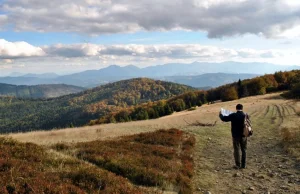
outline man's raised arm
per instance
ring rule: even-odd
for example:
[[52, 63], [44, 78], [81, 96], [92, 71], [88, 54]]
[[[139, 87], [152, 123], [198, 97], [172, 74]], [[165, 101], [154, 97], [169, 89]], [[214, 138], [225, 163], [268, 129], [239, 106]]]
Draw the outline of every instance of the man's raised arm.
[[230, 115], [226, 116], [223, 116], [220, 111], [219, 115], [220, 119], [225, 122], [230, 122], [231, 120], [231, 119]]

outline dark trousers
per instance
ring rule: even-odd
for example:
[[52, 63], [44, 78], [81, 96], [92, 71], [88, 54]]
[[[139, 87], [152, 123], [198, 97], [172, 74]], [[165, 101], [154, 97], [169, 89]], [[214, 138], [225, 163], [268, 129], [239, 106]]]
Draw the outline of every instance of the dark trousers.
[[[243, 137], [239, 138], [233, 138], [234, 157], [236, 166], [243, 167], [247, 166], [246, 165], [246, 158], [247, 142], [247, 137]], [[242, 153], [242, 158], [240, 158], [240, 149]]]

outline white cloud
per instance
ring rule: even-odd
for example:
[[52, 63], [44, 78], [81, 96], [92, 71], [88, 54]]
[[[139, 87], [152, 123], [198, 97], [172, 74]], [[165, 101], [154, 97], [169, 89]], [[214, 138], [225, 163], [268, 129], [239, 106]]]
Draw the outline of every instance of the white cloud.
[[12, 69], [14, 67], [11, 65], [0, 65], [0, 69]]
[[2, 61], [7, 64], [13, 63], [13, 60], [11, 59], [3, 59]]
[[0, 38], [0, 60], [2, 60], [1, 68], [4, 69], [24, 67], [34, 69], [40, 69], [37, 71], [43, 71], [43, 68], [46, 67], [51, 70], [51, 66], [58, 69], [74, 70], [82, 70], [94, 68], [99, 68], [110, 64], [125, 65], [130, 64], [140, 66], [145, 66], [169, 63], [188, 63], [196, 61], [209, 62], [237, 61], [242, 62], [266, 62], [282, 64], [298, 64], [294, 61], [300, 61], [299, 55], [300, 49], [264, 49], [242, 48], [236, 49], [216, 46], [196, 44], [155, 44], [151, 45], [135, 44], [114, 45], [88, 44], [59, 44], [40, 47], [36, 47], [25, 42], [9, 42]]
[[75, 57], [95, 56], [97, 55], [100, 48], [98, 45], [90, 44], [75, 44], [71, 45], [55, 44], [57, 45], [47, 46], [46, 46], [43, 48], [48, 55], [57, 56], [61, 56], [70, 58]]
[[92, 35], [98, 35], [110, 33], [126, 33], [135, 32], [143, 30], [150, 31], [157, 31], [161, 30], [166, 31], [182, 29], [184, 30], [201, 31], [206, 31], [211, 38], [249, 34], [262, 35], [266, 37], [273, 38], [289, 36], [289, 33], [283, 36], [281, 35], [286, 31], [300, 26], [300, 4], [295, 0], [171, 0], [138, 0], [104, 0], [100, 1], [92, 0], [67, 0], [63, 1], [59, 0], [44, 1], [36, 0], [4, 0], [3, 4], [0, 9], [7, 13], [6, 18], [0, 17], [0, 23], [5, 21], [9, 24], [15, 26], [15, 30], [21, 31], [58, 32], [69, 32], [82, 33]]
[[287, 56], [287, 53], [295, 53], [294, 51], [290, 51], [274, 49], [262, 50], [248, 48], [234, 49], [215, 46], [196, 44], [156, 44], [152, 45], [132, 44], [116, 45], [86, 44], [59, 44], [41, 47], [36, 47], [25, 42], [10, 42], [0, 38], [0, 57], [5, 64], [14, 63], [24, 60], [33, 62], [34, 63], [38, 62], [42, 65], [44, 61], [56, 63], [63, 61], [70, 66], [78, 65], [83, 66], [92, 61], [97, 62], [102, 62], [106, 63], [111, 62], [118, 64], [123, 63], [131, 64], [140, 61], [151, 63], [154, 61], [174, 61], [183, 60], [191, 61], [195, 60], [206, 61], [250, 60], [262, 60], [278, 58]]
[[45, 52], [50, 56], [54, 57], [73, 58], [77, 58], [96, 57], [107, 60], [107, 58], [113, 59], [117, 59], [121, 60], [122, 58], [129, 57], [134, 61], [141, 58], [145, 59], [170, 59], [174, 60], [181, 59], [194, 59], [211, 61], [212, 60], [231, 60], [239, 58], [257, 59], [260, 58], [273, 58], [283, 56], [285, 52], [278, 50], [270, 50], [240, 49], [231, 49], [213, 46], [209, 46], [196, 44], [186, 44], [144, 45], [131, 44], [125, 45], [108, 45], [86, 44], [75, 44], [65, 45], [59, 44], [61, 45], [48, 46], [44, 48]]
[[288, 38], [299, 38], [300, 36], [300, 26], [295, 26], [297, 27], [294, 27], [290, 29], [287, 30], [279, 35], [279, 37]]
[[0, 58], [6, 59], [10, 59], [17, 58], [27, 57], [44, 56], [45, 54], [42, 48], [33, 46], [25, 42], [10, 42], [3, 39], [0, 39]]

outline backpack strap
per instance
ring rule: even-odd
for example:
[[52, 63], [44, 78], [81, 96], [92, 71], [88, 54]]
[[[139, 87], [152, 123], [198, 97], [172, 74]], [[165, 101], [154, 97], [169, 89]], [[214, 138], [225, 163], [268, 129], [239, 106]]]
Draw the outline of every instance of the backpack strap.
[[245, 117], [245, 118], [248, 124], [252, 127], [251, 121], [248, 114], [246, 112]]

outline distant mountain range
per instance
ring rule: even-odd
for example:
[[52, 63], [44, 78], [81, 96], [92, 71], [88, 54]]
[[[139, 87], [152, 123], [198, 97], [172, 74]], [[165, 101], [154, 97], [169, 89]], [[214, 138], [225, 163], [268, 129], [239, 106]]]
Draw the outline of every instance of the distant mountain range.
[[171, 76], [163, 78], [163, 80], [171, 82], [179, 83], [202, 89], [208, 89], [210, 87], [214, 88], [222, 85], [227, 84], [234, 82], [236, 82], [240, 79], [242, 80], [246, 79], [250, 79], [258, 76], [260, 75], [254, 74], [236, 74], [216, 73], [209, 73], [205, 74], [196, 76]]
[[295, 69], [300, 69], [300, 66], [285, 66], [266, 63], [244, 63], [234, 62], [212, 63], [207, 63], [193, 62], [195, 63], [187, 64], [175, 63], [141, 68], [131, 65], [122, 67], [114, 65], [98, 70], [90, 70], [69, 75], [60, 76], [51, 73], [49, 74], [38, 75], [34, 74], [29, 74], [17, 77], [0, 77], [0, 83], [5, 83], [19, 85], [57, 84], [65, 84], [91, 88], [96, 86], [105, 84], [111, 82], [140, 77], [145, 77], [170, 81], [173, 81], [179, 83], [187, 84], [194, 87], [216, 87], [233, 81], [238, 79], [251, 78], [261, 74], [273, 73], [277, 71], [287, 71]]
[[52, 98], [61, 96], [80, 92], [84, 90], [86, 88], [81, 87], [62, 84], [43, 85], [31, 86], [19, 85], [21, 86], [6, 84], [1, 84], [0, 82], [0, 96], [12, 96], [20, 98], [31, 98], [35, 99], [40, 98]]
[[50, 79], [59, 77], [60, 76], [54, 73], [50, 73], [38, 74], [34, 74], [30, 73], [28, 74], [22, 75], [19, 77], [32, 77], [44, 79]]

